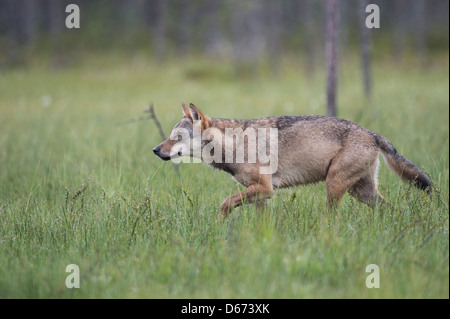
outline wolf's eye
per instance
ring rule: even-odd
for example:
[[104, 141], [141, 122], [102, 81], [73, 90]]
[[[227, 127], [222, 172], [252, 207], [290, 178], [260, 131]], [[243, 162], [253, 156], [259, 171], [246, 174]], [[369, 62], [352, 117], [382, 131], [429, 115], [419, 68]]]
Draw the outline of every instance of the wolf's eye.
[[182, 137], [182, 135], [178, 135], [177, 137], [177, 141], [181, 141]]

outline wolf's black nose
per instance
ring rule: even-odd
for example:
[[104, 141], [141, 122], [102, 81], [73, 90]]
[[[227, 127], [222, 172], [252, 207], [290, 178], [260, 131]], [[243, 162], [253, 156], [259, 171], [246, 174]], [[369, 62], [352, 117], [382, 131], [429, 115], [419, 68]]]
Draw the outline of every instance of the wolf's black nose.
[[158, 146], [153, 148], [153, 152], [156, 154], [158, 154], [160, 150], [160, 149]]

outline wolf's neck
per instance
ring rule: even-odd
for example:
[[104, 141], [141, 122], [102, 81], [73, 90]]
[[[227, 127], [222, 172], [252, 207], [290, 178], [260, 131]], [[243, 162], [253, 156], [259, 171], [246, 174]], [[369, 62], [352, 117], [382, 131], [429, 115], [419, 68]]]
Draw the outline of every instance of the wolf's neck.
[[[210, 118], [211, 122], [210, 123], [210, 128], [218, 129], [220, 131], [224, 134], [226, 129], [229, 128], [233, 129], [240, 128], [244, 128], [244, 120], [227, 119], [219, 118]], [[221, 160], [219, 163], [214, 161], [206, 164], [214, 168], [219, 169], [228, 173], [234, 175], [235, 168], [233, 163], [225, 163], [225, 150], [223, 147], [221, 150]]]

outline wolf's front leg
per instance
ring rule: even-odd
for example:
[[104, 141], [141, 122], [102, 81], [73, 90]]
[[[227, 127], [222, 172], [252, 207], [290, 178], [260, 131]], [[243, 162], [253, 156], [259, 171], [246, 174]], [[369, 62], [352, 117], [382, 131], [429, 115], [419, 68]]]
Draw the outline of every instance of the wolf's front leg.
[[272, 197], [274, 193], [273, 188], [270, 182], [270, 178], [260, 178], [257, 183], [251, 185], [246, 189], [224, 200], [220, 207], [219, 217], [223, 218], [227, 217], [231, 210], [236, 207], [242, 205], [244, 202], [249, 203], [261, 201]]

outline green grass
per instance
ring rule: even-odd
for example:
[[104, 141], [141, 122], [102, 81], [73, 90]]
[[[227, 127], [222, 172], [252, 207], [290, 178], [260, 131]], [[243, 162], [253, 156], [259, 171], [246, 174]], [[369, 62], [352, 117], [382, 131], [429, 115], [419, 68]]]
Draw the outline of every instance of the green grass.
[[[425, 67], [412, 61], [400, 66], [381, 60], [374, 63], [374, 96], [370, 103], [363, 98], [357, 59], [344, 60], [340, 70], [339, 95], [339, 116], [352, 120], [387, 137], [401, 153], [427, 171], [435, 184], [437, 190], [430, 198], [402, 182], [382, 163], [379, 176], [380, 192], [392, 203], [389, 208], [370, 209], [346, 196], [335, 214], [325, 210], [325, 184], [278, 191], [265, 211], [258, 211], [251, 205], [238, 208], [226, 222], [217, 220], [218, 207], [224, 198], [241, 189], [228, 175], [201, 164], [181, 164], [179, 177], [170, 164], [159, 160], [150, 150], [161, 141], [153, 121], [141, 121], [125, 125], [119, 124], [144, 114], [143, 109], [152, 101], [166, 132], [181, 118], [181, 102], [193, 102], [211, 117], [251, 118], [276, 115], [325, 114], [324, 73], [306, 78], [300, 64], [286, 61], [279, 77], [263, 71], [255, 77], [238, 77], [230, 64], [195, 60], [171, 61], [163, 65], [153, 65], [146, 56], [113, 57], [92, 57], [65, 70], [53, 71], [37, 63], [29, 69], [3, 71], [0, 81], [0, 298], [363, 298], [449, 298], [449, 99], [448, 54]], [[67, 264], [76, 264], [80, 266], [81, 289], [65, 288]], [[368, 289], [365, 285], [367, 264], [377, 264], [380, 268], [380, 289]]]

